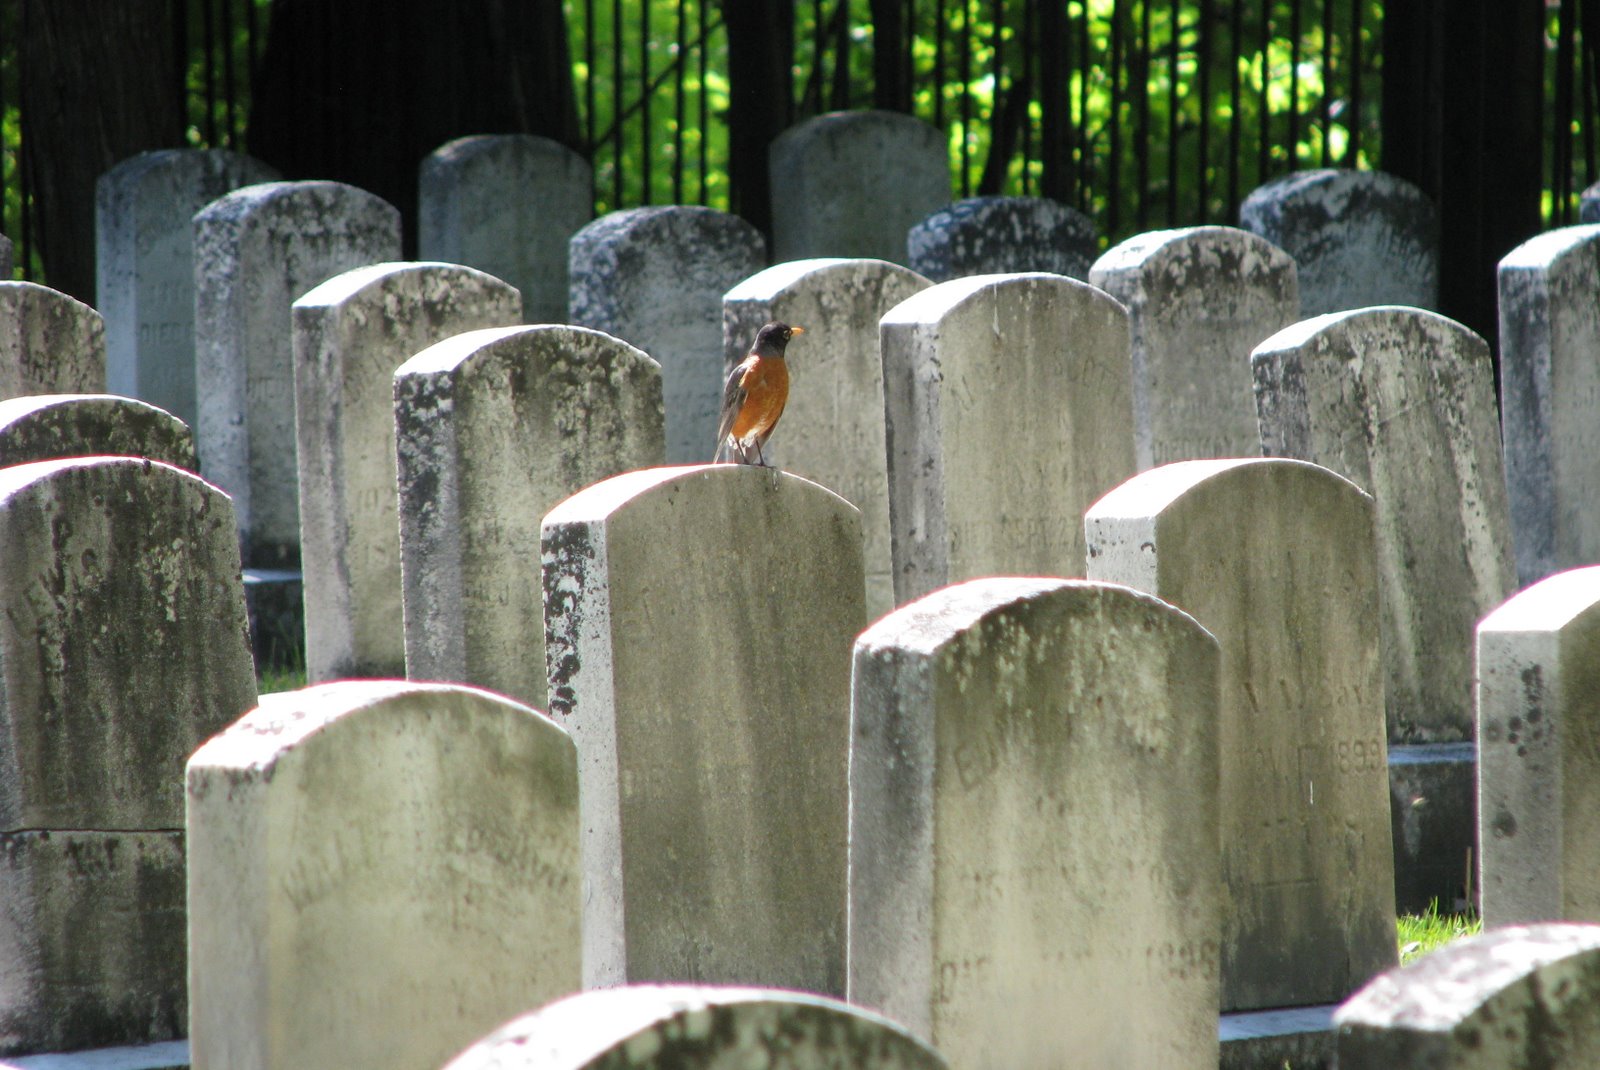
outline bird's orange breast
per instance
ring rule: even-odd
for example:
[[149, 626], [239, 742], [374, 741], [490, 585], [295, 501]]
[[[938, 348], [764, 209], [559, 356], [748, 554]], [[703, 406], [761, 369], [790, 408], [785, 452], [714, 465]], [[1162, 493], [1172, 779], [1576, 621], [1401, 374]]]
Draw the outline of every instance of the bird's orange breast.
[[740, 385], [746, 394], [730, 432], [737, 441], [770, 432], [780, 416], [786, 403], [789, 385], [786, 363], [783, 359], [756, 358], [741, 379]]

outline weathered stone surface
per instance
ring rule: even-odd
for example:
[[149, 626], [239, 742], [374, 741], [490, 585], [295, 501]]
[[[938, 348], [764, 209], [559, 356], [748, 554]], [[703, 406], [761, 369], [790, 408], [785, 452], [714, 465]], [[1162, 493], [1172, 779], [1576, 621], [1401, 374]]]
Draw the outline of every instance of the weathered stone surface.
[[824, 997], [789, 991], [682, 985], [638, 985], [581, 993], [510, 1021], [450, 1062], [445, 1070], [715, 1070], [722, 1068], [779, 1066], [791, 1070], [945, 1070], [942, 1056], [911, 1037], [903, 1028], [866, 1010]]
[[745, 465], [708, 465], [625, 473], [576, 493], [545, 516], [542, 544], [551, 711], [583, 753], [585, 987], [659, 979], [772, 985], [840, 995], [845, 981], [846, 811], [850, 649], [864, 622], [861, 515], [844, 500], [797, 476]]
[[260, 183], [237, 190], [211, 203], [194, 217], [196, 307], [195, 312], [196, 384], [199, 411], [195, 429], [205, 475], [233, 497], [246, 564], [257, 568], [299, 565], [299, 526], [291, 305], [296, 298], [335, 275], [364, 265], [395, 260], [401, 255], [399, 211], [373, 195], [334, 181]]
[[1600, 343], [1600, 225], [1562, 228], [1536, 237], [1506, 255], [1498, 268], [1500, 366], [1506, 478], [1519, 579], [1526, 585], [1560, 570], [1600, 561], [1600, 363], [1594, 359]]
[[106, 343], [103, 317], [92, 308], [67, 295], [38, 284], [19, 281], [0, 281], [0, 399], [33, 394], [103, 392], [106, 388]]
[[1093, 222], [1081, 212], [1048, 198], [987, 196], [962, 199], [927, 216], [911, 228], [906, 239], [909, 267], [937, 283], [968, 275], [1026, 272], [1048, 272], [1085, 280], [1098, 252]]
[[193, 471], [198, 467], [191, 430], [170, 412], [131, 398], [104, 394], [43, 394], [0, 400], [0, 467], [58, 458], [103, 455], [127, 455], [143, 457]]
[[985, 578], [947, 587], [891, 613], [864, 632], [856, 644], [852, 694], [850, 999], [902, 1021], [960, 1066], [1216, 1067], [1218, 1059], [1218, 646], [1193, 619], [1151, 596], [1117, 585], [1037, 578]]
[[14, 276], [14, 249], [12, 241], [4, 235], [0, 235], [0, 281], [9, 280]]
[[461, 686], [353, 680], [275, 696], [196, 751], [187, 769], [191, 1039], [194, 1070], [363, 1066], [432, 1069], [513, 1013], [578, 989], [580, 964], [576, 753], [568, 736], [541, 714], [496, 695]]
[[1373, 494], [1376, 505], [1388, 733], [1391, 742], [1449, 742], [1472, 738], [1471, 635], [1477, 619], [1508, 596], [1515, 583], [1502, 455], [1499, 447], [1488, 344], [1453, 320], [1413, 308], [1372, 308], [1314, 318], [1287, 328], [1263, 342], [1251, 356], [1264, 454], [1304, 458], [1336, 470]]
[[522, 304], [515, 288], [474, 268], [451, 264], [385, 263], [345, 271], [311, 290], [293, 303], [300, 532], [304, 563], [307, 679], [314, 682], [343, 677], [395, 677], [405, 675], [393, 382], [394, 371], [419, 352], [460, 332], [519, 323]]
[[1579, 218], [1579, 224], [1587, 224], [1600, 223], [1600, 182], [1585, 189], [1580, 197]]
[[773, 262], [822, 257], [872, 258], [904, 263], [909, 228], [950, 202], [950, 167], [946, 134], [932, 125], [905, 114], [872, 110], [836, 112], [817, 116], [791, 127], [773, 141], [768, 152], [773, 219]]
[[1140, 234], [1111, 249], [1094, 263], [1086, 278], [1125, 305], [1130, 317], [1137, 466], [1142, 471], [1169, 461], [1258, 456], [1260, 437], [1252, 395], [1250, 352], [1267, 337], [1300, 319], [1295, 263], [1287, 254], [1260, 237], [1231, 227], [1205, 226]]
[[509, 283], [521, 292], [526, 323], [560, 323], [566, 320], [568, 295], [568, 242], [592, 218], [592, 167], [580, 155], [555, 140], [526, 134], [466, 136], [446, 143], [423, 160], [419, 174], [418, 248], [422, 259], [470, 265]]
[[531, 564], [538, 559], [541, 518], [558, 502], [585, 486], [625, 471], [661, 465], [664, 449], [660, 367], [643, 352], [606, 334], [581, 327], [542, 325], [468, 331], [422, 351], [395, 371], [394, 391], [399, 480], [401, 572], [404, 603], [406, 671], [411, 678], [455, 680], [489, 688], [543, 709], [546, 704], [543, 591]]
[[1384, 974], [1350, 999], [1335, 1013], [1339, 1070], [1585, 1070], [1600, 1064], [1600, 926], [1548, 924], [1509, 928], [1462, 940], [1433, 952], [1409, 967]]
[[598, 329], [639, 347], [661, 365], [666, 424], [667, 461], [677, 463], [709, 460], [714, 451], [723, 387], [721, 322], [723, 294], [766, 264], [765, 242], [760, 232], [739, 217], [698, 206], [663, 206], [612, 212], [584, 227], [570, 240], [570, 322]]
[[1277, 459], [1180, 461], [1136, 476], [1095, 503], [1085, 515], [1089, 578], [1127, 584], [1187, 610], [1219, 639], [1222, 650], [1220, 720], [1222, 885], [1222, 1010], [1226, 1011], [1334, 1002], [1395, 961], [1395, 915], [1377, 619], [1378, 599], [1371, 498], [1346, 479], [1315, 465]]
[[1127, 312], [1104, 292], [1078, 281], [1047, 274], [974, 276], [930, 287], [889, 311], [881, 322], [889, 481], [889, 503], [895, 599], [902, 604], [950, 582], [994, 574], [1070, 575], [1080, 571], [1084, 557], [1081, 517], [1088, 504], [1135, 472]]
[[1477, 720], [1479, 747], [1479, 819], [1481, 912], [1486, 926], [1557, 920], [1600, 922], [1600, 565], [1559, 572], [1515, 595], [1480, 621], [1477, 630]]
[[819, 259], [779, 264], [754, 275], [728, 292], [724, 299], [724, 353], [728, 370], [745, 358], [760, 326], [775, 320], [805, 327], [806, 334], [789, 349], [790, 392], [783, 423], [765, 451], [768, 461], [831, 488], [861, 509], [865, 539], [868, 618], [875, 619], [893, 607], [882, 369], [879, 351], [879, 321], [888, 310], [929, 285], [928, 280], [905, 268], [879, 260]]
[[1439, 239], [1437, 210], [1424, 193], [1411, 183], [1384, 172], [1335, 169], [1297, 171], [1266, 183], [1250, 193], [1240, 205], [1240, 227], [1260, 235], [1287, 252], [1298, 266], [1301, 312], [1308, 317], [1377, 305], [1406, 305], [1432, 309], [1437, 306]]
[[144, 400], [169, 411], [192, 427], [196, 421], [194, 312], [195, 294], [193, 216], [209, 203], [242, 186], [279, 179], [279, 173], [254, 158], [225, 150], [166, 149], [141, 153], [122, 162], [101, 176], [96, 185], [96, 305], [105, 319], [107, 352], [106, 386], [112, 392]]

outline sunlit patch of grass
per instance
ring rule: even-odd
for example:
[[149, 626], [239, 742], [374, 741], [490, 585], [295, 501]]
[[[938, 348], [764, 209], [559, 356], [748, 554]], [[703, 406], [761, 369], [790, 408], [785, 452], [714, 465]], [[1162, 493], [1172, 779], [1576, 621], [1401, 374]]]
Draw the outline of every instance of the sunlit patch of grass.
[[1482, 921], [1475, 913], [1443, 914], [1439, 912], [1437, 900], [1433, 900], [1422, 914], [1401, 915], [1397, 922], [1397, 939], [1401, 966], [1407, 965], [1423, 955], [1460, 938], [1479, 934], [1482, 930]]

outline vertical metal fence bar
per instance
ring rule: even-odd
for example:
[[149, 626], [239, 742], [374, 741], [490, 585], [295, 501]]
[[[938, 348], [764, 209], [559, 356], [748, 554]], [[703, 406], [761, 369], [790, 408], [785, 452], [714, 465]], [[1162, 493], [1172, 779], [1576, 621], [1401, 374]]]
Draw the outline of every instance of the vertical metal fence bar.
[[699, 80], [698, 119], [700, 135], [699, 144], [699, 202], [703, 205], [710, 203], [708, 191], [710, 126], [709, 95], [707, 88], [710, 44], [708, 0], [696, 0], [699, 38], [698, 72]]
[[212, 0], [200, 0], [202, 19], [202, 30], [204, 109], [202, 128], [206, 144], [214, 146], [217, 142], [216, 113], [215, 29]]
[[1151, 63], [1151, 0], [1140, 0], [1139, 40], [1137, 44], [1138, 66], [1137, 73], [1137, 135], [1134, 146], [1136, 160], [1137, 194], [1136, 225], [1140, 231], [1148, 230], [1149, 192], [1150, 85]]
[[1109, 145], [1106, 192], [1107, 206], [1107, 225], [1110, 235], [1117, 236], [1120, 230], [1120, 203], [1122, 198], [1121, 175], [1121, 106], [1120, 80], [1123, 45], [1122, 34], [1122, 0], [1113, 0], [1109, 38], [1110, 54], [1108, 58], [1110, 111], [1108, 120], [1109, 132]]
[[1572, 148], [1570, 131], [1574, 115], [1573, 71], [1575, 54], [1576, 0], [1562, 0], [1558, 14], [1555, 126], [1553, 132], [1553, 151], [1552, 197], [1558, 224], [1565, 225], [1571, 220], [1572, 179]]
[[[598, 130], [596, 110], [596, 85], [599, 80], [596, 66], [595, 27], [595, 0], [584, 0], [583, 8], [584, 18], [584, 42], [583, 53], [586, 72], [584, 82], [584, 100], [585, 104], [584, 141], [585, 153], [591, 164], [591, 185], [593, 186], [593, 168], [596, 163]], [[595, 198], [596, 190], [591, 189], [591, 203]]]
[[[252, 83], [259, 68], [262, 44], [259, 23], [259, 15], [255, 0], [245, 0], [246, 42], [248, 62], [248, 75]], [[180, 60], [184, 53], [179, 52]]]
[[640, 128], [641, 205], [652, 204], [652, 179], [653, 175], [651, 113], [652, 96], [649, 48], [651, 35], [650, 18], [651, 4], [647, 2], [639, 4]]
[[960, 155], [961, 169], [961, 187], [963, 199], [971, 195], [970, 156], [970, 134], [972, 114], [971, 79], [972, 25], [972, 8], [976, 0], [960, 0], [962, 11], [962, 25], [958, 55], [958, 68], [962, 84], [960, 101], [961, 131]]
[[1347, 167], [1357, 167], [1361, 141], [1361, 111], [1363, 74], [1362, 53], [1362, 8], [1363, 0], [1349, 0], [1351, 11], [1349, 42], [1349, 120], [1347, 125], [1349, 139], [1342, 163]]
[[676, 51], [674, 57], [674, 119], [672, 185], [671, 199], [673, 204], [683, 204], [684, 132], [686, 116], [686, 80], [688, 47], [687, 36], [687, 5], [685, 0], [680, 0], [677, 6], [676, 35]]
[[[990, 136], [989, 159], [985, 161], [985, 173], [994, 162], [1001, 149], [1011, 144], [1012, 132], [1007, 126], [1008, 93], [1012, 90], [1005, 83], [1006, 70], [1004, 58], [1005, 0], [992, 0], [990, 33], [992, 90], [988, 120]], [[1000, 158], [997, 173], [1004, 176], [1008, 170], [1009, 159]], [[1003, 177], [997, 189], [986, 192], [998, 193], [1003, 192]], [[980, 186], [979, 194], [987, 191]]]
[[1243, 0], [1232, 0], [1230, 23], [1229, 74], [1230, 114], [1228, 129], [1228, 165], [1227, 222], [1234, 223], [1240, 199], [1240, 173], [1242, 168], [1243, 84], [1240, 61], [1243, 55], [1243, 23], [1242, 18]]
[[1179, 226], [1178, 204], [1179, 170], [1178, 163], [1181, 135], [1180, 97], [1179, 88], [1180, 83], [1181, 13], [1182, 0], [1171, 0], [1168, 51], [1168, 118], [1167, 219], [1169, 228]]
[[945, 36], [946, 32], [944, 4], [946, 0], [934, 0], [934, 18], [933, 24], [934, 44], [932, 82], [933, 112], [933, 124], [943, 131], [945, 122], [944, 91], [946, 82], [945, 63]]
[[1256, 186], [1265, 183], [1270, 176], [1270, 149], [1271, 143], [1269, 86], [1271, 78], [1272, 0], [1261, 0], [1259, 33], [1261, 78], [1258, 117], [1258, 161]]
[[1203, 224], [1211, 221], [1210, 194], [1212, 101], [1211, 92], [1213, 19], [1209, 0], [1204, 0], [1197, 13], [1198, 21], [1196, 39], [1196, 66], [1200, 104], [1198, 109], [1197, 154], [1198, 166], [1196, 170], [1197, 188], [1197, 224]]
[[1303, 0], [1290, 0], [1290, 31], [1289, 35], [1290, 57], [1290, 80], [1287, 148], [1288, 152], [1288, 170], [1293, 171], [1299, 164], [1298, 149], [1300, 138], [1300, 81], [1299, 72], [1302, 41], [1302, 12]]
[[[6, 208], [9, 203], [7, 193], [9, 186], [5, 176], [4, 157], [7, 150], [16, 151], [13, 146], [0, 144], [0, 233], [9, 237], [17, 233], [15, 220], [11, 219]], [[20, 63], [20, 47], [14, 46], [7, 25], [8, 12], [0, 8], [0, 58], [9, 58], [15, 55], [17, 63]], [[4, 116], [9, 96], [5, 82], [8, 70], [0, 69], [0, 116]]]
[[623, 104], [624, 79], [625, 69], [622, 0], [612, 0], [612, 81], [613, 89], [611, 105], [613, 168], [613, 187], [612, 210], [623, 207], [624, 185], [623, 179], [624, 125], [623, 118], [625, 111]]
[[237, 65], [234, 47], [235, 27], [233, 0], [221, 0], [221, 47], [223, 62], [224, 107], [226, 147], [233, 148], [239, 145], [243, 122], [237, 107], [239, 94]]
[[1333, 43], [1334, 31], [1335, 0], [1322, 0], [1322, 53], [1320, 119], [1322, 131], [1320, 161], [1323, 168], [1332, 167], [1332, 105], [1335, 68]]
[[[18, 178], [20, 218], [16, 243], [16, 260], [22, 267], [22, 278], [31, 279], [32, 244], [33, 221], [31, 204], [32, 184], [29, 174], [31, 168], [29, 143], [25, 131], [19, 142], [16, 161]], [[27, 50], [19, 45], [17, 53], [19, 115], [29, 115], [31, 101], [27, 88]], [[18, 36], [19, 43], [27, 40], [32, 0], [21, 0]]]
[[1095, 156], [1092, 149], [1088, 107], [1091, 60], [1088, 4], [1080, 4], [1077, 42], [1079, 47], [1078, 80], [1078, 96], [1075, 115], [1076, 126], [1079, 132], [1076, 142], [1078, 180], [1076, 184], [1079, 210], [1087, 213], [1090, 207], [1091, 193], [1094, 185], [1093, 174], [1093, 163]]
[[[1580, 192], [1580, 204], [1582, 190], [1595, 181], [1596, 163], [1596, 141], [1594, 123], [1596, 115], [1596, 74], [1593, 58], [1594, 42], [1585, 41], [1584, 46], [1578, 49], [1579, 71], [1579, 98], [1577, 105], [1580, 117], [1578, 122], [1584, 153], [1584, 177], [1577, 185]], [[1585, 3], [1593, 3], [1597, 0], [1581, 0]], [[1586, 9], [1585, 14], [1591, 13]]]
[[[1019, 40], [1022, 65], [1022, 91], [1037, 99], [1037, 83], [1035, 79], [1035, 66], [1034, 29], [1035, 5], [1034, 0], [1025, 0]], [[1023, 113], [1022, 134], [1022, 158], [1020, 181], [1022, 196], [1031, 195], [1032, 164], [1034, 159], [1034, 126], [1030, 108], [1025, 108]], [[1017, 92], [1015, 83], [1012, 92]]]

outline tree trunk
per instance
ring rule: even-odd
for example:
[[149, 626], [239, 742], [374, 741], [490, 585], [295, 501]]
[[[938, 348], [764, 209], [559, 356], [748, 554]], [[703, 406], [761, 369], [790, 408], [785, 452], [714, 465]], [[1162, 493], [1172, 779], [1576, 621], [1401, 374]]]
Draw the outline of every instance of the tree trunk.
[[768, 149], [772, 141], [785, 130], [792, 120], [793, 0], [723, 0], [723, 11], [728, 40], [730, 91], [728, 121], [730, 142], [729, 165], [730, 198], [732, 210], [770, 236], [772, 220]]

